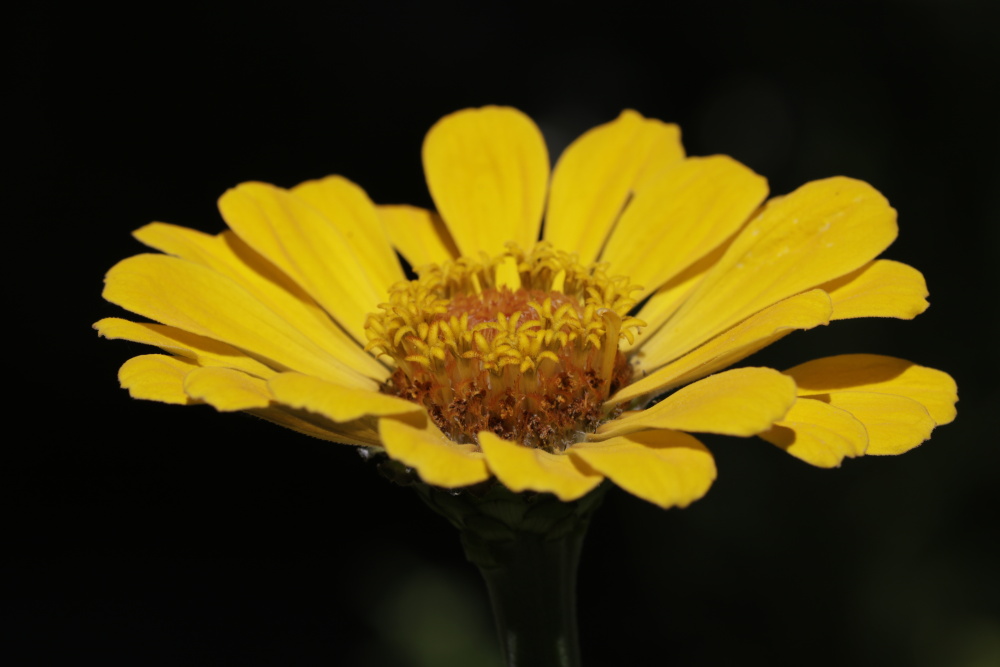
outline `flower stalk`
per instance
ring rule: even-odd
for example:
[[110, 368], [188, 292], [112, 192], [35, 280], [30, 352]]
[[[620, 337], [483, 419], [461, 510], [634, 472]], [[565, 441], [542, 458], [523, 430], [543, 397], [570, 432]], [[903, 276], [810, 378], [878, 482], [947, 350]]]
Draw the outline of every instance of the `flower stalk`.
[[503, 656], [508, 665], [522, 667], [542, 666], [577, 667], [581, 664], [577, 626], [575, 589], [577, 569], [586, 528], [585, 523], [576, 530], [554, 539], [529, 533], [516, 533], [513, 539], [488, 545], [492, 564], [477, 564], [487, 584]]
[[509, 667], [577, 667], [581, 664], [576, 614], [576, 578], [583, 542], [592, 514], [600, 505], [607, 487], [603, 485], [576, 501], [563, 503], [550, 494], [514, 493], [499, 484], [483, 485], [455, 493], [417, 482], [411, 485], [426, 503], [458, 528], [466, 557], [479, 568], [488, 588], [504, 660]]

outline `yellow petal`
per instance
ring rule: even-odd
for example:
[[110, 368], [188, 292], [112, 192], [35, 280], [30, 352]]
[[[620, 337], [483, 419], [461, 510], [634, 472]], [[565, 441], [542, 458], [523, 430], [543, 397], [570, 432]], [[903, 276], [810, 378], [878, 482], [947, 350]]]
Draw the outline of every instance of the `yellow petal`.
[[507, 488], [515, 492], [530, 491], [553, 493], [561, 500], [568, 502], [581, 497], [593, 489], [603, 480], [603, 476], [565, 454], [553, 454], [543, 450], [526, 447], [500, 438], [492, 433], [484, 431], [479, 433], [479, 443], [491, 471]]
[[458, 251], [440, 216], [425, 209], [404, 205], [383, 205], [376, 208], [385, 226], [391, 242], [414, 269], [427, 264], [441, 264], [458, 256]]
[[298, 433], [329, 442], [334, 442], [344, 445], [353, 445], [366, 447], [374, 445], [381, 446], [376, 432], [371, 439], [361, 440], [315, 424], [279, 406], [273, 406], [268, 408], [259, 408], [247, 410], [247, 413]]
[[197, 367], [190, 362], [165, 355], [151, 354], [134, 357], [125, 362], [119, 371], [118, 378], [122, 387], [128, 390], [133, 398], [156, 401], [173, 404], [187, 405], [195, 402], [183, 390], [184, 377]]
[[337, 228], [351, 247], [353, 253], [357, 253], [359, 262], [375, 280], [377, 284], [388, 286], [406, 278], [390, 242], [384, 223], [375, 206], [361, 187], [340, 176], [329, 176], [322, 179], [307, 181], [292, 188], [291, 193], [307, 201], [326, 217], [330, 224]]
[[101, 336], [110, 339], [122, 339], [156, 346], [175, 355], [188, 358], [200, 366], [216, 366], [237, 369], [262, 378], [273, 376], [276, 371], [253, 359], [235, 347], [172, 327], [150, 323], [137, 323], [118, 318], [104, 318], [94, 325]]
[[197, 230], [162, 222], [152, 222], [134, 231], [132, 235], [145, 245], [172, 255], [224, 272], [227, 268], [228, 262], [219, 255], [225, 250], [221, 236], [214, 236]]
[[647, 323], [631, 344], [624, 340], [620, 345], [620, 349], [627, 352], [643, 347], [648, 343], [655, 345], [659, 331], [686, 299], [705, 275], [724, 253], [725, 247], [729, 244], [724, 244], [693, 264], [657, 289], [645, 302], [637, 314], [637, 318]]
[[889, 260], [876, 260], [842, 277], [824, 284], [820, 287], [829, 293], [834, 305], [833, 320], [863, 317], [890, 317], [908, 320], [923, 312], [929, 305], [926, 299], [928, 292], [923, 275], [917, 270], [905, 264]]
[[888, 246], [896, 236], [895, 212], [882, 195], [866, 183], [841, 177], [807, 183], [791, 194], [771, 201], [741, 232], [725, 254], [661, 331], [669, 342], [665, 354], [669, 359], [679, 356], [758, 311], [783, 299], [844, 275], [867, 263]]
[[267, 408], [252, 409], [247, 412], [282, 427], [313, 437], [328, 441], [359, 446], [381, 446], [381, 442], [376, 432], [367, 427], [351, 428], [350, 424], [335, 424], [318, 416], [303, 412], [294, 413], [281, 405], [273, 405]]
[[903, 396], [855, 391], [840, 391], [814, 397], [846, 411], [863, 424], [868, 434], [867, 455], [896, 455], [910, 450], [929, 438], [935, 424], [925, 408], [915, 400]]
[[950, 423], [956, 416], [955, 404], [958, 400], [956, 383], [947, 373], [918, 365], [905, 360], [887, 356], [864, 354], [854, 354], [828, 357], [811, 361], [784, 371], [796, 381], [800, 395], [807, 396], [844, 391], [869, 392], [904, 396], [923, 405], [934, 421], [940, 425]]
[[716, 468], [711, 454], [698, 440], [684, 433], [666, 430], [654, 430], [635, 433], [598, 443], [581, 443], [571, 446], [567, 451], [571, 457], [578, 458], [628, 492], [664, 508], [675, 506], [685, 507], [705, 494], [716, 477]]
[[178, 258], [161, 255], [139, 255], [121, 261], [108, 272], [103, 295], [105, 299], [140, 315], [195, 334], [227, 343], [255, 356], [276, 369], [292, 369], [313, 374], [354, 387], [375, 389], [377, 383], [361, 375], [305, 338], [294, 326], [281, 319], [233, 281], [207, 268]]
[[370, 224], [372, 216], [381, 225], [372, 209], [371, 216], [360, 215], [353, 205], [343, 204], [345, 218], [334, 223], [303, 198], [270, 184], [250, 182], [242, 184], [226, 192], [219, 200], [219, 209], [227, 223], [246, 243], [277, 266], [299, 284], [358, 341], [365, 341], [364, 330], [365, 317], [387, 296], [389, 286], [395, 281], [386, 275], [381, 264], [373, 261], [360, 237], [350, 231], [360, 225]]
[[625, 110], [616, 120], [594, 128], [579, 137], [561, 155], [554, 170], [545, 220], [544, 238], [561, 250], [578, 253], [581, 263], [592, 263], [632, 192], [636, 190], [641, 180], [657, 173], [667, 166], [682, 159], [684, 155], [678, 126], [646, 118], [631, 110]]
[[379, 431], [383, 445], [391, 458], [415, 469], [423, 480], [429, 484], [446, 488], [453, 488], [471, 485], [489, 479], [490, 474], [483, 456], [472, 444], [460, 444], [450, 441], [423, 415], [412, 415], [405, 418], [383, 418], [379, 420]]
[[184, 378], [184, 391], [193, 398], [201, 400], [224, 412], [269, 407], [271, 398], [265, 381], [229, 368], [210, 367], [194, 369]]
[[[821, 290], [812, 290], [785, 300], [765, 309], [671, 363], [656, 370], [621, 390], [607, 402], [608, 406], [634, 399], [647, 394], [659, 393], [706, 376], [731, 365], [796, 330], [807, 329], [828, 323], [832, 308], [828, 295]], [[656, 342], [651, 340], [642, 349], [637, 359], [640, 369], [656, 368], [663, 360]]]
[[663, 171], [647, 188], [637, 193], [623, 213], [601, 256], [601, 261], [610, 262], [612, 274], [628, 275], [631, 282], [644, 288], [636, 297], [641, 299], [722, 244], [741, 227], [767, 196], [767, 180], [725, 155], [705, 158], [688, 158]]
[[793, 456], [818, 467], [829, 468], [838, 467], [845, 457], [863, 456], [868, 445], [868, 435], [864, 425], [846, 411], [818, 400], [799, 398], [785, 417], [769, 430], [758, 435], [763, 439], [783, 449]]
[[[231, 390], [216, 379], [210, 379], [205, 375], [227, 369], [213, 368], [200, 368], [189, 361], [163, 355], [144, 355], [130, 360], [122, 366], [118, 376], [123, 386], [135, 398], [178, 404], [200, 404], [202, 397], [221, 410], [245, 409], [250, 413], [297, 432], [331, 441], [356, 445], [377, 446], [381, 444], [377, 433], [365, 424], [358, 422], [336, 424], [324, 418], [304, 412], [295, 414], [282, 406], [272, 405], [262, 408], [246, 407], [261, 404], [260, 399], [248, 394], [240, 399], [240, 392]], [[244, 376], [236, 381], [244, 384], [248, 379], [255, 386], [249, 387], [250, 394], [256, 394], [264, 382]], [[201, 397], [194, 398], [185, 389]], [[192, 377], [202, 376], [192, 383]]]
[[750, 436], [767, 430], [775, 422], [783, 418], [795, 401], [795, 383], [788, 377], [770, 368], [739, 368], [710, 376], [680, 389], [647, 409], [627, 413], [602, 425], [593, 439], [602, 439], [648, 429], [666, 429], [740, 436]]
[[296, 373], [282, 373], [270, 379], [268, 385], [274, 400], [290, 407], [320, 414], [336, 422], [344, 422], [357, 419], [364, 416], [380, 416], [420, 412], [423, 408], [415, 403], [374, 391], [355, 388], [329, 382], [317, 377]]
[[495, 275], [495, 284], [498, 289], [506, 288], [514, 293], [521, 288], [521, 282], [518, 264], [515, 258], [509, 255], [502, 258], [496, 268]]
[[502, 252], [507, 241], [513, 241], [526, 250], [533, 246], [538, 236], [548, 181], [549, 167], [547, 150], [541, 134], [532, 120], [514, 108], [490, 106], [477, 109], [466, 109], [446, 116], [436, 123], [427, 134], [423, 147], [423, 164], [430, 192], [462, 255], [477, 257], [481, 251], [493, 255]]
[[654, 119], [646, 119], [641, 128], [642, 135], [640, 141], [642, 146], [646, 147], [645, 158], [635, 178], [634, 192], [640, 192], [650, 186], [664, 170], [674, 165], [685, 157], [685, 151], [681, 142], [680, 129], [676, 124], [667, 123]]
[[304, 290], [273, 264], [250, 247], [231, 231], [213, 236], [191, 229], [163, 223], [151, 223], [134, 232], [134, 236], [146, 245], [209, 268], [232, 280], [321, 349], [325, 350], [354, 370], [380, 382], [388, 377], [388, 369], [370, 355], [322, 310]]

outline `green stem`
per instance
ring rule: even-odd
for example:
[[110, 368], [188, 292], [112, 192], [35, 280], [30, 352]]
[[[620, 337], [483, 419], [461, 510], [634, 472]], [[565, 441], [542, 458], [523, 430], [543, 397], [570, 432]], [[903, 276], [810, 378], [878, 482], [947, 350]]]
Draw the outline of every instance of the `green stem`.
[[518, 533], [513, 540], [490, 545], [499, 565], [478, 565], [489, 591], [502, 652], [507, 665], [511, 667], [577, 667], [581, 664], [577, 628], [575, 590], [577, 569], [586, 528], [586, 523], [581, 528], [554, 540], [530, 533]]
[[509, 667], [577, 667], [581, 664], [576, 617], [575, 583], [583, 542], [591, 516], [602, 500], [606, 487], [602, 486], [577, 501], [565, 503], [551, 495], [534, 493], [516, 494], [497, 483], [454, 493], [417, 483], [412, 486], [428, 504], [458, 528], [467, 558], [479, 568], [489, 591], [504, 659]]

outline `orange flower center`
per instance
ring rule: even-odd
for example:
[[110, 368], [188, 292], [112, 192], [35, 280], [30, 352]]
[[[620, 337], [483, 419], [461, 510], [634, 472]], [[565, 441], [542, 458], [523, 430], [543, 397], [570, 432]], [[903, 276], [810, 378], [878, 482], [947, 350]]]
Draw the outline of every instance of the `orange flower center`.
[[380, 312], [367, 316], [368, 351], [391, 359], [397, 368], [381, 390], [423, 405], [438, 428], [457, 443], [477, 443], [478, 432], [487, 431], [528, 446], [559, 452], [609, 416], [602, 406], [607, 398], [631, 380], [632, 370], [618, 343], [623, 339], [631, 341], [643, 322], [627, 315], [635, 301], [628, 296], [637, 289], [625, 277], [605, 275], [606, 265], [581, 266], [573, 256], [540, 243], [528, 254], [511, 244], [503, 255], [478, 261], [463, 257], [445, 264], [418, 267], [418, 280], [396, 284], [390, 291], [388, 303], [379, 304]]

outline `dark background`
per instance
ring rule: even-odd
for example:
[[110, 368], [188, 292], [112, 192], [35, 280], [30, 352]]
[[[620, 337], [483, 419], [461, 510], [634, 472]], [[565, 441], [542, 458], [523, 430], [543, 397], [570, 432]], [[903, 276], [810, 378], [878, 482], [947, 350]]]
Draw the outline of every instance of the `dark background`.
[[241, 415], [133, 401], [116, 383], [116, 368], [143, 346], [98, 340], [90, 323], [122, 312], [100, 299], [102, 274], [117, 261], [143, 250], [128, 232], [154, 219], [219, 232], [215, 198], [241, 180], [264, 180], [284, 186], [336, 172], [355, 180], [378, 202], [429, 205], [418, 157], [423, 134], [436, 119], [460, 107], [494, 103], [516, 105], [539, 122], [554, 158], [578, 134], [629, 107], [681, 125], [689, 154], [729, 153], [769, 178], [775, 195], [813, 179], [842, 173], [872, 182], [899, 209], [901, 236], [885, 256], [920, 267], [930, 285], [932, 308], [915, 321], [851, 321], [790, 337], [755, 360], [782, 368], [818, 356], [851, 352], [892, 354], [951, 372], [960, 388], [959, 418], [905, 457], [847, 461], [839, 471], [815, 470], [759, 440], [708, 439], [721, 473], [711, 492], [688, 509], [663, 511], [614, 489], [592, 525], [578, 583], [582, 645], [587, 665], [896, 665], [978, 667], [1000, 664], [1000, 459], [996, 415], [998, 246], [997, 20], [988, 2], [895, 1], [714, 3], [650, 6], [616, 1], [595, 12], [576, 3], [391, 5], [177, 10], [173, 5], [134, 5], [133, 15], [37, 5], [7, 25], [13, 50], [7, 60], [10, 162], [5, 271], [7, 389], [0, 569], [0, 654], [19, 664], [184, 665], [496, 665], [498, 651], [479, 574], [464, 561], [455, 532], [407, 490], [387, 483], [349, 447], [315, 441]]

